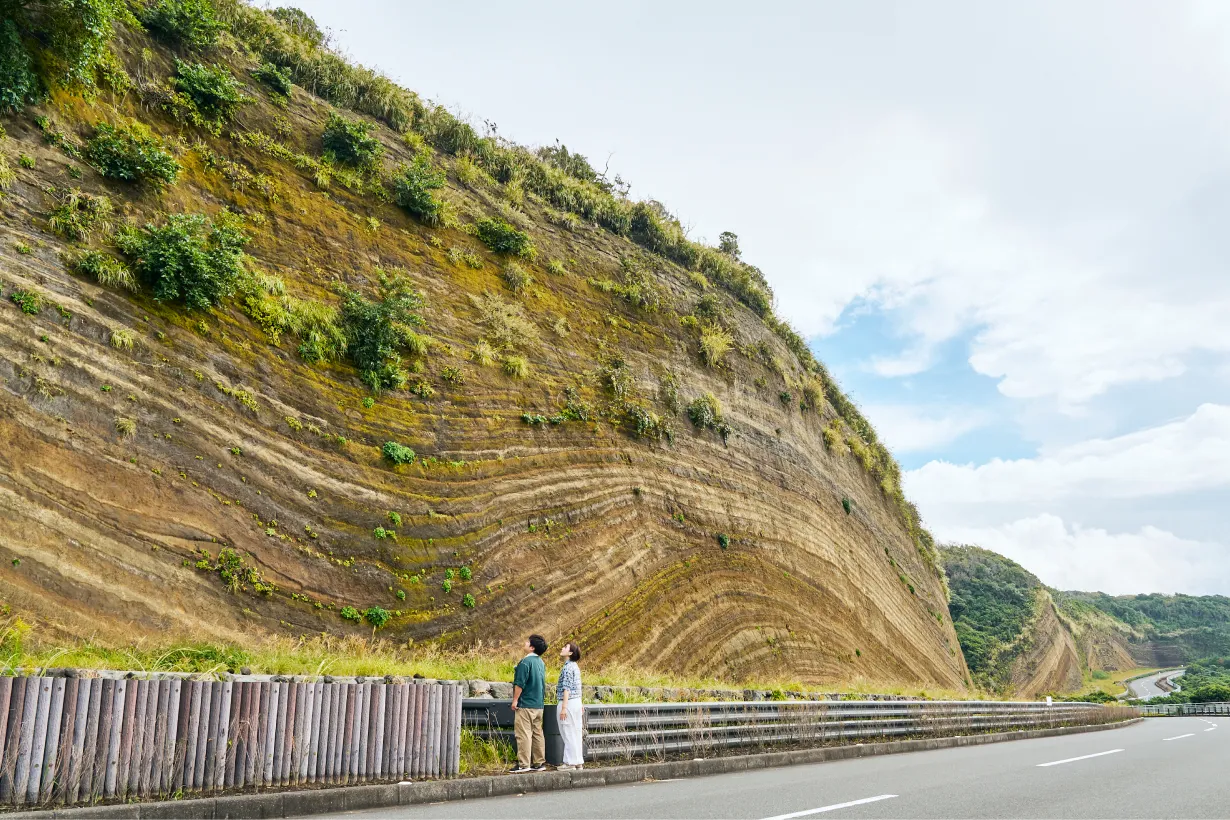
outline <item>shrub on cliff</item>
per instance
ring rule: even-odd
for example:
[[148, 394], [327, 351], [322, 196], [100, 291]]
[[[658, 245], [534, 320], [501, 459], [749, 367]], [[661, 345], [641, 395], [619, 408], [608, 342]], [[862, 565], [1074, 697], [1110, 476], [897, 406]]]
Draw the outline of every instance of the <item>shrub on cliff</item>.
[[476, 222], [473, 229], [476, 236], [494, 252], [509, 255], [532, 258], [536, 252], [528, 234], [515, 228], [503, 220], [495, 218], [483, 218]]
[[177, 60], [172, 85], [188, 99], [200, 120], [197, 124], [217, 130], [221, 125], [230, 121], [240, 105], [250, 100], [242, 92], [239, 84], [226, 68], [217, 65], [211, 66], [195, 62], [190, 63]]
[[141, 14], [141, 22], [149, 29], [168, 42], [190, 48], [204, 49], [214, 46], [219, 34], [226, 26], [218, 20], [215, 8], [210, 0], [160, 0]]
[[425, 349], [424, 339], [409, 328], [424, 324], [419, 311], [423, 304], [421, 296], [401, 275], [378, 270], [379, 285], [376, 300], [372, 300], [353, 290], [342, 288], [341, 324], [348, 339], [347, 353], [360, 372], [361, 379], [375, 391], [386, 389], [399, 389], [405, 385], [407, 376], [401, 365], [399, 350], [406, 349], [421, 352]]
[[150, 222], [142, 228], [126, 227], [117, 236], [117, 244], [144, 283], [151, 287], [155, 300], [180, 303], [191, 309], [206, 309], [232, 293], [236, 282], [243, 271], [242, 250], [248, 239], [241, 226], [241, 218], [225, 210], [213, 221], [200, 214], [172, 214], [160, 226]]
[[446, 205], [432, 192], [444, 187], [446, 180], [445, 174], [433, 168], [427, 156], [420, 153], [410, 164], [400, 166], [398, 172], [393, 181], [395, 202], [429, 227], [438, 225], [443, 221]]
[[331, 113], [326, 123], [322, 136], [322, 143], [326, 159], [361, 169], [370, 169], [377, 166], [383, 153], [383, 147], [378, 138], [373, 135], [374, 126], [361, 120], [345, 118], [335, 113]]
[[151, 134], [145, 126], [138, 123], [116, 126], [99, 122], [92, 138], [86, 145], [85, 154], [90, 163], [104, 176], [129, 182], [148, 183], [155, 185], [171, 184], [175, 182], [180, 171], [180, 164], [166, 151], [162, 142]]
[[288, 98], [292, 91], [292, 79], [286, 71], [271, 63], [265, 62], [252, 71], [253, 77], [277, 94]]
[[385, 459], [396, 465], [410, 464], [415, 460], [416, 454], [414, 450], [397, 442], [389, 441], [382, 446], [382, 454]]

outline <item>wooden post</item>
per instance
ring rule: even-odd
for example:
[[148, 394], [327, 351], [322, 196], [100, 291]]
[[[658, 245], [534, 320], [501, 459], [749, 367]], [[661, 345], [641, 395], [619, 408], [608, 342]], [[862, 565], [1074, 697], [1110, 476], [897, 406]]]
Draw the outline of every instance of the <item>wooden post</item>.
[[198, 756], [196, 762], [194, 781], [194, 788], [204, 791], [212, 787], [213, 768], [219, 717], [221, 684], [217, 682], [205, 682], [203, 686], [203, 697], [201, 721], [202, 738], [198, 742]]
[[51, 779], [52, 789], [48, 797], [53, 803], [64, 804], [69, 773], [76, 724], [77, 702], [79, 687], [79, 678], [65, 678], [62, 703], [62, 715], [58, 733], [56, 752], [53, 759], [54, 773]]
[[345, 692], [345, 709], [343, 721], [342, 749], [340, 767], [341, 783], [348, 784], [353, 782], [353, 774], [351, 766], [353, 759], [352, 753], [356, 740], [356, 715], [360, 693], [357, 684], [346, 684], [342, 687]]
[[159, 718], [158, 705], [160, 693], [164, 687], [165, 682], [160, 680], [149, 680], [148, 687], [144, 726], [139, 756], [133, 755], [139, 766], [135, 788], [141, 797], [148, 797], [151, 792], [152, 770]]
[[87, 733], [92, 739], [92, 744], [86, 748], [86, 759], [90, 764], [89, 769], [83, 771], [83, 785], [81, 795], [83, 799], [92, 801], [103, 794], [105, 789], [106, 763], [108, 754], [111, 723], [111, 714], [116, 681], [108, 679], [100, 679], [94, 686], [99, 695], [97, 703], [92, 703], [92, 711], [97, 710], [93, 728], [87, 727]]
[[126, 702], [126, 721], [117, 786], [118, 793], [122, 796], [131, 795], [135, 790], [134, 776], [139, 768], [140, 746], [144, 729], [144, 718], [143, 707], [148, 706], [148, 680], [131, 680], [129, 686], [132, 701], [131, 710]]
[[331, 782], [332, 774], [332, 739], [336, 709], [335, 686], [328, 684], [322, 684], [322, 699], [323, 697], [321, 727], [320, 758], [317, 764], [318, 782], [325, 783]]
[[104, 761], [104, 774], [102, 796], [109, 797], [116, 795], [117, 777], [121, 748], [121, 735], [123, 727], [128, 681], [121, 679], [115, 682], [110, 710], [109, 733], [106, 755]]
[[246, 684], [242, 682], [231, 682], [229, 699], [230, 705], [230, 712], [228, 728], [228, 743], [225, 750], [225, 767], [222, 788], [229, 789], [236, 785], [238, 777], [238, 772], [242, 759], [243, 731], [243, 701]]
[[309, 782], [309, 776], [314, 726], [314, 713], [316, 708], [315, 695], [315, 684], [309, 681], [302, 684], [297, 710], [300, 726], [300, 732], [296, 739], [297, 753], [292, 767], [291, 780], [292, 784], [300, 785]]
[[29, 677], [27, 681], [22, 713], [19, 724], [19, 738], [18, 751], [15, 764], [12, 799], [15, 804], [22, 805], [26, 802], [30, 779], [31, 754], [42, 679], [37, 677]]
[[315, 735], [313, 742], [312, 758], [310, 777], [313, 782], [322, 783], [327, 781], [328, 773], [328, 743], [329, 723], [332, 705], [332, 687], [326, 684], [320, 683], [317, 695], [319, 718], [316, 724]]
[[5, 777], [3, 773], [9, 762], [6, 743], [10, 721], [8, 715], [15, 678], [11, 677], [0, 677], [0, 781]]
[[392, 687], [387, 684], [382, 684], [375, 687], [376, 704], [374, 725], [376, 728], [374, 732], [375, 741], [374, 758], [374, 765], [371, 771], [371, 776], [376, 779], [382, 779], [388, 771], [387, 760], [388, 727], [390, 722], [387, 718], [386, 711], [391, 711], [391, 704], [389, 696]]
[[263, 784], [264, 756], [267, 736], [271, 694], [269, 682], [261, 682], [256, 685], [260, 694], [257, 703], [257, 710], [254, 716], [255, 726], [254, 744], [252, 754], [251, 785], [259, 786]]
[[66, 679], [58, 677], [51, 679], [51, 688], [44, 730], [43, 751], [32, 760], [32, 767], [38, 766], [38, 787], [31, 783], [31, 802], [45, 803], [50, 800], [55, 771], [55, 759], [57, 755]]
[[282, 692], [282, 684], [271, 682], [269, 703], [265, 721], [265, 737], [262, 775], [261, 776], [261, 785], [267, 786], [274, 785], [273, 772], [274, 756], [279, 726], [278, 722], [280, 701]]
[[186, 729], [186, 712], [187, 692], [182, 679], [174, 678], [171, 683], [167, 711], [168, 724], [166, 741], [167, 745], [163, 751], [163, 771], [161, 790], [166, 793], [173, 793], [178, 787], [179, 756], [181, 747], [179, 735]]
[[235, 732], [234, 751], [235, 763], [233, 779], [227, 786], [243, 787], [248, 782], [247, 775], [247, 761], [250, 754], [249, 734], [251, 703], [253, 689], [251, 682], [243, 681], [235, 684], [238, 690], [234, 697], [239, 701], [238, 722]]
[[400, 777], [402, 773], [400, 762], [400, 750], [399, 746], [400, 734], [399, 730], [403, 719], [403, 709], [402, 685], [394, 684], [390, 689], [390, 695], [392, 706], [392, 714], [387, 744], [388, 760], [385, 771], [392, 776]]
[[27, 691], [30, 687], [30, 677], [19, 677], [14, 680], [7, 717], [6, 743], [4, 750], [4, 763], [3, 770], [0, 774], [0, 800], [6, 804], [16, 801], [16, 774], [23, 730], [23, 720], [25, 715]]
[[75, 804], [78, 800], [82, 778], [86, 746], [88, 742], [88, 726], [90, 714], [90, 703], [93, 686], [97, 681], [90, 678], [79, 678], [77, 682], [77, 694], [74, 715], [74, 726], [69, 759], [68, 774], [64, 792], [64, 799], [67, 804]]
[[233, 682], [226, 681], [219, 684], [219, 689], [217, 695], [220, 699], [217, 735], [215, 739], [214, 753], [212, 757], [214, 772], [207, 788], [216, 791], [224, 787], [230, 742], [232, 721], [232, 710], [231, 701], [233, 689]]
[[371, 684], [364, 683], [358, 686], [359, 695], [358, 708], [356, 715], [356, 739], [352, 753], [355, 759], [352, 768], [355, 782], [363, 782], [366, 778], [367, 751], [369, 744], [370, 710]]
[[451, 774], [456, 777], [460, 772], [460, 751], [461, 731], [463, 716], [463, 693], [459, 685], [455, 698], [453, 731], [456, 742], [455, 743]]
[[183, 761], [179, 767], [180, 777], [180, 788], [186, 793], [192, 791], [197, 751], [197, 740], [201, 736], [200, 723], [201, 702], [203, 697], [201, 681], [187, 681], [187, 697], [188, 707], [186, 715], [187, 720], [181, 733], [183, 744]]
[[158, 681], [158, 691], [156, 703], [156, 718], [154, 735], [150, 750], [150, 769], [149, 792], [153, 794], [161, 794], [163, 790], [163, 783], [166, 743], [167, 734], [170, 724], [169, 705], [172, 680]]
[[42, 779], [48, 722], [50, 712], [54, 678], [39, 678], [39, 685], [37, 706], [33, 730], [26, 797], [26, 803], [33, 804], [38, 801]]
[[291, 684], [283, 682], [278, 684], [278, 691], [279, 703], [277, 715], [277, 730], [274, 736], [274, 743], [270, 784], [280, 786], [282, 770], [286, 755], [286, 750], [290, 732], [290, 702]]
[[21, 711], [16, 702], [18, 688], [24, 690], [24, 678], [14, 677], [0, 678], [0, 803], [8, 803], [12, 790], [12, 780], [15, 764], [17, 744], [12, 741], [19, 735], [18, 722]]
[[417, 779], [423, 776], [425, 770], [426, 750], [426, 736], [424, 730], [426, 721], [427, 699], [428, 687], [424, 684], [414, 684], [411, 690], [413, 692], [415, 701], [413, 722], [411, 726], [411, 735], [414, 748], [412, 767], [412, 778]]
[[331, 782], [336, 784], [344, 782], [344, 768], [342, 764], [343, 744], [345, 733], [345, 719], [347, 702], [349, 698], [349, 686], [342, 684], [335, 684], [335, 695], [336, 705], [334, 713], [333, 740], [331, 755], [332, 778]]

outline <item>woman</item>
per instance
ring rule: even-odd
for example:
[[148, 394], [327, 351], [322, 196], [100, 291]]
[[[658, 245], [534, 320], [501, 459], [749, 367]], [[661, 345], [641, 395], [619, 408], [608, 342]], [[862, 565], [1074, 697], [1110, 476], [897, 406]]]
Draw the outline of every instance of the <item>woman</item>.
[[581, 652], [575, 642], [569, 642], [562, 649], [560, 655], [565, 661], [558, 678], [556, 693], [558, 705], [557, 715], [560, 732], [564, 745], [562, 764], [557, 768], [561, 770], [583, 769], [582, 732], [582, 715], [583, 711], [581, 673], [577, 662], [581, 659]]

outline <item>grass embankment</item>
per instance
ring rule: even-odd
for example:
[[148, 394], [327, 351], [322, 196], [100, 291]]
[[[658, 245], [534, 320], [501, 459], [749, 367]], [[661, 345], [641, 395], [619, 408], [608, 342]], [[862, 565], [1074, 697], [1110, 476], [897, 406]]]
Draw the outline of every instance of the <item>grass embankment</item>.
[[[399, 645], [376, 638], [322, 636], [308, 639], [273, 636], [252, 641], [246, 645], [142, 641], [124, 645], [108, 645], [89, 638], [66, 641], [41, 639], [22, 621], [13, 621], [0, 630], [0, 673], [53, 667], [217, 674], [247, 668], [253, 674], [361, 676], [422, 676], [429, 679], [511, 681], [514, 665], [522, 655], [520, 647], [477, 646], [467, 649], [449, 649], [436, 644]], [[826, 691], [859, 694], [893, 694], [946, 699], [964, 699], [978, 696], [974, 693], [935, 689], [923, 689], [864, 680], [811, 683], [778, 679], [739, 680], [671, 675], [611, 664], [599, 667], [585, 666], [585, 683], [602, 686], [695, 689], [700, 690], [752, 688], [789, 692]], [[648, 700], [636, 694], [615, 692], [612, 701]], [[552, 651], [546, 656], [550, 671], [560, 666]]]
[[1128, 692], [1127, 680], [1133, 679], [1158, 672], [1171, 667], [1141, 668], [1113, 671], [1101, 673], [1106, 677], [1097, 678], [1097, 673], [1087, 673], [1081, 691], [1098, 691], [1117, 697]]

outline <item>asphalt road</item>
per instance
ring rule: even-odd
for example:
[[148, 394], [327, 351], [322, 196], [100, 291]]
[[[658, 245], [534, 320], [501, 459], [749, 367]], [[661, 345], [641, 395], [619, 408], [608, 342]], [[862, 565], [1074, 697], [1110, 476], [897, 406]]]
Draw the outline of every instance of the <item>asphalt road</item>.
[[1170, 694], [1156, 685], [1160, 678], [1176, 678], [1184, 674], [1185, 670], [1180, 669], [1160, 672], [1149, 676], [1126, 682], [1131, 692], [1131, 697], [1145, 699]]
[[351, 816], [406, 818], [736, 818], [786, 820], [820, 815], [859, 818], [1038, 818], [1168, 817], [1223, 818], [1230, 815], [1230, 721], [1215, 727], [1215, 721], [1184, 717], [1148, 719], [1130, 727], [1065, 736], [754, 771], [717, 776], [355, 812]]

